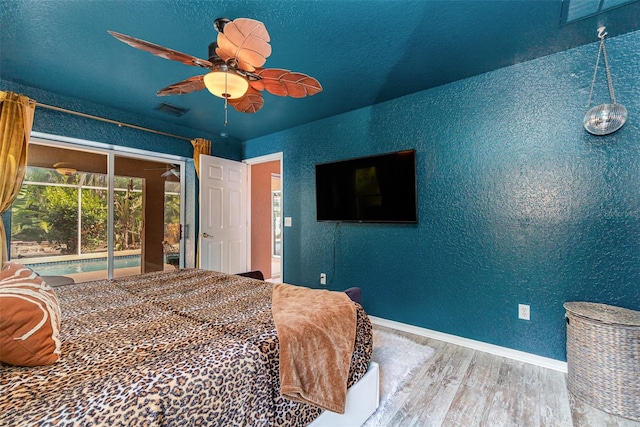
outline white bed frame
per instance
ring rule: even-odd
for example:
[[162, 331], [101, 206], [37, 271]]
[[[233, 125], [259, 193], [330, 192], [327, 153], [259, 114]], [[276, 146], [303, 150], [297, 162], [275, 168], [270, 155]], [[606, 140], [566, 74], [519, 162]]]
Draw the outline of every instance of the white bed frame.
[[340, 414], [326, 410], [315, 420], [308, 427], [359, 427], [375, 412], [379, 405], [379, 365], [375, 362], [371, 362], [365, 375], [355, 384], [347, 390], [347, 394], [344, 414]]

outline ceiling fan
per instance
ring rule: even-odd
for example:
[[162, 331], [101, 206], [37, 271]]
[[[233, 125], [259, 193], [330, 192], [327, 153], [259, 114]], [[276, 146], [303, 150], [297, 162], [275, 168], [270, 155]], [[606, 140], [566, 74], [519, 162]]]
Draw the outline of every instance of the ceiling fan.
[[117, 39], [135, 48], [147, 51], [157, 56], [210, 70], [208, 74], [195, 76], [157, 91], [158, 96], [186, 94], [206, 88], [213, 94], [225, 99], [225, 107], [228, 102], [239, 112], [254, 113], [261, 109], [264, 103], [261, 91], [265, 90], [273, 95], [300, 98], [313, 95], [322, 91], [322, 87], [317, 80], [307, 75], [284, 69], [267, 69], [262, 67], [271, 53], [270, 38], [265, 26], [262, 22], [247, 18], [238, 18], [232, 21], [226, 18], [217, 18], [214, 23], [214, 27], [218, 32], [217, 41], [209, 44], [209, 59], [205, 60], [171, 49], [113, 31], [107, 31]]
[[166, 170], [163, 174], [162, 172], [161, 177], [166, 178], [172, 176], [179, 178], [180, 178], [180, 172], [179, 167], [177, 168], [174, 166], [173, 168]]

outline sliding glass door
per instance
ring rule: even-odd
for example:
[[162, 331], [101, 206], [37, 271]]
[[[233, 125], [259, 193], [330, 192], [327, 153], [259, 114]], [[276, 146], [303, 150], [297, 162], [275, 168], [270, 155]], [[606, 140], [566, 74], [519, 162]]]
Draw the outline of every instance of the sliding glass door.
[[137, 270], [123, 261], [123, 270], [116, 269], [115, 276], [135, 274], [178, 268], [180, 264], [180, 247], [182, 238], [181, 205], [181, 179], [182, 165], [153, 159], [125, 156], [119, 154], [114, 157], [115, 178], [114, 183], [114, 218], [113, 251], [123, 260], [130, 257], [138, 257]]
[[116, 277], [175, 268], [181, 266], [182, 240], [182, 188], [181, 175], [182, 163], [147, 156], [125, 155], [106, 150], [83, 149], [63, 144], [31, 143], [29, 149], [28, 167], [20, 193], [12, 208], [10, 258], [28, 265], [43, 276], [67, 276], [78, 282]]

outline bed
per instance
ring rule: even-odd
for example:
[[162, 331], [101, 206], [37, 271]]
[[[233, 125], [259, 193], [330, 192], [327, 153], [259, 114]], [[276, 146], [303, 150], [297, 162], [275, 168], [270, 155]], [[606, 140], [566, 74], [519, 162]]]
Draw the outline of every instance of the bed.
[[[55, 287], [55, 294], [59, 302], [62, 326], [60, 330], [61, 356], [58, 362], [46, 366], [20, 367], [0, 363], [0, 425], [108, 425], [145, 426], [168, 425], [239, 426], [306, 426], [321, 414], [322, 409], [310, 404], [297, 402], [281, 396], [279, 371], [280, 343], [271, 311], [273, 284], [245, 277], [195, 269], [184, 269], [170, 272], [159, 272], [119, 279], [98, 281]], [[355, 346], [348, 365], [348, 388], [367, 374], [372, 351], [371, 323], [360, 305], [356, 303]]]

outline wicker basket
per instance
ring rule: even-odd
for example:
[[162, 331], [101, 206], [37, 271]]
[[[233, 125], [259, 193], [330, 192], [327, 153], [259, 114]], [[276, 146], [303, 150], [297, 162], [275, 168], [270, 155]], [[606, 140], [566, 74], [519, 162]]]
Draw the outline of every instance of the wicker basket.
[[640, 421], [640, 312], [601, 304], [582, 302], [569, 302], [565, 304], [567, 323], [567, 339], [568, 389], [574, 396], [599, 409], [623, 417]]

